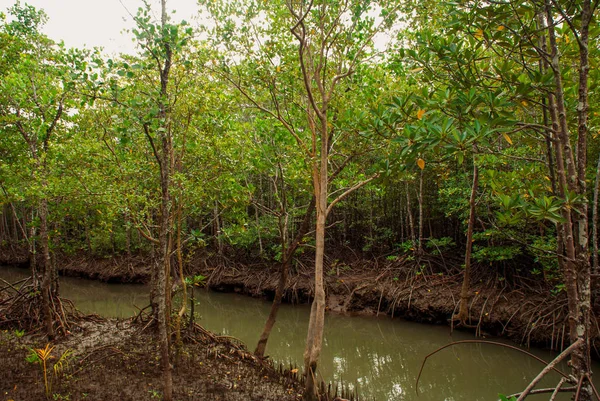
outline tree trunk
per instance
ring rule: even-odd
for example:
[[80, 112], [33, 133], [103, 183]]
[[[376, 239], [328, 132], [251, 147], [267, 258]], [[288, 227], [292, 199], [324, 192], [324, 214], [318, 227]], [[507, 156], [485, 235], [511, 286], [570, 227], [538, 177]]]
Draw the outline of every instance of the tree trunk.
[[48, 204], [45, 198], [40, 201], [38, 212], [40, 219], [40, 242], [42, 253], [42, 268], [43, 276], [41, 286], [42, 303], [44, 320], [46, 328], [46, 334], [49, 341], [53, 340], [55, 336], [53, 325], [53, 318], [51, 304], [52, 288], [51, 290], [52, 276], [52, 267], [49, 249], [49, 239], [47, 218], [48, 212]]
[[195, 320], [195, 298], [194, 285], [196, 284], [192, 284], [190, 290], [191, 293], [190, 298], [190, 315], [189, 319], [188, 326], [191, 329]]
[[[159, 343], [161, 362], [164, 384], [163, 399], [166, 401], [172, 401], [172, 377], [170, 360], [169, 355], [170, 345], [168, 329], [170, 311], [168, 307], [170, 295], [170, 288], [168, 284], [168, 280], [170, 269], [169, 235], [170, 227], [170, 203], [169, 178], [168, 169], [164, 168], [161, 172], [162, 202], [161, 200], [161, 215], [159, 227], [159, 256], [155, 262], [156, 276], [156, 299], [158, 326]], [[165, 139], [163, 141], [163, 151], [168, 150], [168, 145], [164, 143], [169, 141]]]
[[264, 357], [266, 346], [280, 307], [287, 282], [290, 265], [294, 254], [300, 243], [310, 227], [310, 220], [315, 209], [315, 197], [313, 196], [301, 224], [293, 241], [285, 251], [282, 262], [280, 266], [280, 277], [269, 315], [264, 328], [254, 352], [255, 355], [260, 358]]
[[599, 251], [598, 246], [598, 203], [600, 187], [600, 155], [599, 157], [597, 167], [594, 189], [592, 212], [593, 214], [592, 232], [593, 244], [593, 269], [595, 275], [600, 273], [599, 269], [598, 254]]
[[287, 282], [288, 274], [290, 265], [290, 261], [285, 255], [284, 259], [280, 265], [280, 270], [279, 272], [280, 276], [276, 290], [275, 296], [273, 300], [270, 312], [254, 352], [257, 357], [263, 358], [271, 331], [275, 324], [278, 312], [280, 307]]
[[129, 213], [125, 213], [125, 217], [124, 215], [125, 221], [125, 242], [126, 240], [125, 249], [126, 253], [129, 258], [131, 255], [131, 226], [130, 222]]
[[[37, 262], [36, 260], [37, 256], [36, 239], [36, 233], [34, 224], [30, 224], [29, 231], [29, 258], [30, 268], [32, 279], [32, 283], [34, 290], [38, 290], [39, 286], [37, 266]], [[35, 208], [31, 207], [31, 221], [34, 222], [34, 214]]]
[[313, 186], [315, 193], [316, 206], [315, 261], [315, 297], [312, 303], [306, 345], [304, 353], [304, 369], [306, 376], [306, 383], [304, 396], [305, 400], [313, 401], [317, 399], [316, 373], [318, 360], [321, 353], [324, 328], [325, 308], [325, 294], [323, 277], [326, 221], [328, 205], [328, 154], [329, 150], [328, 137], [328, 120], [326, 114], [321, 114], [319, 131], [321, 143], [319, 165], [313, 164]]
[[[160, 72], [160, 87], [159, 115], [162, 130], [158, 130], [161, 141], [161, 153], [158, 161], [160, 169], [161, 197], [161, 209], [159, 227], [159, 256], [155, 264], [156, 274], [156, 298], [158, 326], [159, 344], [164, 387], [163, 392], [163, 400], [172, 401], [173, 397], [172, 369], [169, 354], [170, 350], [169, 331], [168, 333], [170, 310], [170, 287], [169, 283], [170, 269], [170, 234], [172, 222], [171, 209], [170, 178], [173, 161], [173, 150], [169, 119], [168, 90], [169, 76], [172, 60], [172, 51], [169, 41], [163, 37], [161, 42], [165, 52], [164, 64]], [[161, 0], [161, 23], [164, 36], [167, 23], [166, 0]]]
[[[563, 215], [566, 221], [562, 223], [563, 238], [565, 243], [566, 258], [564, 275], [566, 292], [568, 296], [570, 341], [573, 343], [581, 339], [582, 346], [577, 348], [572, 354], [570, 363], [573, 375], [582, 381], [580, 400], [589, 401], [593, 399], [590, 381], [583, 378], [591, 374], [590, 340], [591, 282], [591, 269], [589, 253], [587, 202], [585, 200], [573, 208], [563, 207]], [[587, 144], [586, 139], [587, 129], [588, 91], [587, 75], [589, 71], [588, 54], [588, 31], [591, 18], [591, 2], [586, 0], [582, 3], [581, 24], [578, 41], [580, 57], [579, 74], [577, 165], [575, 165], [575, 157], [571, 148], [561, 73], [559, 54], [553, 19], [556, 3], [546, 0], [546, 14], [551, 54], [551, 66], [554, 74], [555, 98], [555, 106], [554, 117], [558, 126], [558, 138], [563, 151], [564, 165], [559, 161], [558, 165], [561, 185], [569, 191], [586, 196], [585, 172], [587, 165]]]
[[[591, 270], [589, 246], [589, 225], [586, 176], [587, 160], [588, 112], [589, 108], [588, 99], [589, 53], [588, 45], [589, 37], [589, 27], [592, 17], [591, 0], [582, 1], [581, 26], [579, 34], [579, 61], [578, 104], [577, 108], [578, 114], [577, 169], [578, 193], [583, 199], [574, 212], [577, 236], [575, 240], [577, 257], [576, 264], [578, 297], [579, 296], [577, 320], [575, 324], [575, 332], [571, 337], [572, 342], [579, 340], [583, 341], [583, 346], [574, 352], [571, 361], [574, 370], [581, 375], [591, 375], [591, 346], [590, 342], [591, 322]], [[593, 395], [590, 380], [583, 381], [581, 401], [593, 400]]]
[[19, 232], [17, 228], [17, 218], [16, 214], [14, 214], [11, 219], [12, 225], [12, 230], [13, 238], [12, 243], [16, 245], [19, 241]]
[[462, 324], [468, 324], [469, 319], [468, 304], [470, 297], [471, 256], [472, 252], [473, 235], [475, 220], [475, 206], [476, 194], [478, 189], [479, 175], [478, 168], [474, 160], [473, 163], [473, 179], [469, 204], [469, 217], [467, 230], [466, 245], [463, 281], [461, 289], [459, 310], [457, 315], [453, 319], [458, 321]]
[[3, 244], [4, 242], [8, 244], [10, 243], [10, 237], [8, 236], [7, 223], [7, 212], [8, 206], [3, 204], [2, 209], [0, 227], [0, 240]]
[[177, 246], [177, 261], [182, 289], [182, 298], [181, 307], [176, 317], [175, 331], [176, 333], [176, 346], [177, 354], [178, 356], [183, 345], [181, 334], [181, 323], [184, 315], [185, 315], [187, 307], [187, 286], [185, 280], [183, 267], [182, 244], [181, 240], [182, 220], [182, 206], [181, 201], [178, 202], [177, 219], [176, 248]]
[[217, 250], [218, 255], [221, 255], [223, 250], [221, 234], [221, 230], [219, 214], [218, 201], [215, 199], [213, 212], [214, 216], [214, 244]]
[[419, 210], [418, 233], [418, 246], [417, 251], [418, 255], [422, 255], [423, 251], [423, 220], [424, 222], [423, 213], [423, 169], [421, 169], [419, 179], [419, 184], [418, 203]]
[[411, 241], [413, 245], [413, 250], [417, 249], [416, 248], [416, 239], [415, 230], [412, 212], [410, 200], [410, 193], [409, 186], [407, 181], [405, 181], [406, 196], [407, 206], [406, 204], [407, 213], [407, 217], [409, 225], [409, 233]]
[[313, 401], [317, 399], [317, 386], [316, 377], [317, 365], [321, 350], [324, 327], [325, 295], [323, 280], [324, 246], [325, 224], [325, 214], [322, 208], [324, 202], [318, 202], [321, 204], [317, 206], [316, 241], [315, 270], [315, 297], [312, 304], [308, 329], [306, 346], [304, 354], [304, 368], [307, 376], [304, 396], [305, 400]]

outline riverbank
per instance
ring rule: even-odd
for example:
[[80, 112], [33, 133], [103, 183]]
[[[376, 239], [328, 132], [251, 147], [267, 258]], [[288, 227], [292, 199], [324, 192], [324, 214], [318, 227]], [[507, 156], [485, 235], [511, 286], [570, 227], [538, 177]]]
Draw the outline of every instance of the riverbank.
[[[327, 297], [327, 310], [340, 313], [367, 315], [387, 315], [417, 322], [452, 326], [451, 316], [457, 311], [462, 281], [462, 274], [437, 274], [429, 275], [398, 263], [389, 265], [380, 269], [373, 269], [360, 264], [331, 272], [325, 278]], [[560, 351], [569, 345], [566, 294], [538, 287], [512, 288], [503, 280], [489, 280], [472, 282], [472, 296], [469, 306], [471, 320], [469, 330], [482, 337], [493, 336], [508, 338], [520, 344], [538, 346], [556, 351]], [[217, 291], [241, 293], [252, 296], [272, 299], [279, 277], [275, 269], [266, 271], [243, 267], [218, 266], [202, 270], [201, 274], [207, 275], [209, 288]], [[298, 272], [290, 277], [283, 300], [293, 303], [306, 303], [312, 296], [313, 276], [308, 272]], [[595, 344], [600, 347], [598, 332], [594, 330]], [[597, 328], [598, 317], [594, 316], [593, 326]]]
[[[51, 387], [46, 395], [42, 364], [26, 361], [32, 349], [45, 349], [46, 343], [41, 336], [24, 335], [18, 330], [0, 330], [0, 365], [2, 369], [0, 392], [3, 400], [41, 400], [47, 398], [57, 400], [127, 400], [131, 401], [161, 399], [162, 387], [161, 373], [157, 357], [157, 343], [142, 325], [135, 324], [128, 320], [101, 319], [96, 317], [86, 317], [73, 322], [68, 335], [51, 344], [52, 349], [46, 370]], [[301, 386], [292, 373], [278, 371], [268, 364], [257, 360], [236, 342], [212, 334], [204, 335], [198, 333], [185, 343], [178, 357], [174, 359], [173, 381], [174, 387], [174, 400], [278, 400], [291, 401], [301, 399]], [[56, 363], [62, 368], [55, 371]], [[60, 358], [66, 352], [66, 359]]]
[[[418, 263], [401, 258], [394, 260], [361, 260], [346, 264], [338, 261], [331, 262], [325, 277], [327, 297], [327, 310], [339, 313], [371, 315], [387, 315], [425, 323], [451, 325], [450, 317], [455, 313], [459, 301], [462, 276], [456, 269], [434, 267], [439, 260], [425, 256]], [[567, 301], [565, 292], [541, 286], [533, 280], [529, 282], [523, 278], [509, 282], [505, 277], [477, 274], [477, 265], [471, 286], [472, 296], [470, 303], [471, 327], [467, 329], [481, 336], [496, 336], [508, 338], [526, 346], [534, 345], [557, 351], [568, 345]], [[208, 287], [214, 291], [239, 293], [250, 296], [273, 299], [279, 277], [276, 266], [235, 264], [223, 258], [198, 256], [189, 261], [186, 267], [187, 274], [205, 276]], [[85, 255], [63, 256], [55, 258], [62, 275], [95, 279], [107, 282], [132, 283], [147, 283], [150, 276], [150, 258], [141, 256], [104, 258], [90, 258]], [[312, 299], [314, 276], [309, 267], [300, 264], [290, 275], [284, 296], [284, 303], [308, 303]], [[592, 324], [596, 348], [600, 347], [598, 332], [598, 316], [595, 315]], [[599, 297], [595, 297], [595, 312], [600, 310]], [[447, 259], [444, 264], [453, 262]]]

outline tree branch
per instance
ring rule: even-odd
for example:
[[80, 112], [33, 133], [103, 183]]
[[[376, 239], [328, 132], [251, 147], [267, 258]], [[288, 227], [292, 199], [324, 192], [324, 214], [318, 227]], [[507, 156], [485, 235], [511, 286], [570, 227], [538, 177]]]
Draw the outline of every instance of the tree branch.
[[339, 202], [356, 190], [362, 187], [375, 179], [379, 177], [380, 173], [377, 173], [365, 180], [360, 182], [349, 188], [332, 201], [330, 203], [326, 211], [326, 216], [330, 213], [333, 207]]
[[523, 401], [527, 395], [531, 392], [537, 383], [548, 373], [552, 370], [554, 370], [554, 367], [565, 358], [572, 352], [583, 344], [583, 340], [580, 338], [572, 344], [560, 354], [543, 369], [530, 383], [517, 399], [517, 401]]

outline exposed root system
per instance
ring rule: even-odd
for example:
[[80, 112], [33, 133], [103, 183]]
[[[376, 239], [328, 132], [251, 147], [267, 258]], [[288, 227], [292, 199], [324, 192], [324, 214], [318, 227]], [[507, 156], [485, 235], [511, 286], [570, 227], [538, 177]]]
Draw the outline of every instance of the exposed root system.
[[[42, 313], [42, 296], [40, 290], [35, 288], [31, 283], [31, 279], [27, 278], [15, 283], [9, 283], [0, 279], [0, 321], [0, 328], [10, 327], [34, 333], [39, 332], [44, 326], [44, 317]], [[50, 308], [54, 330], [62, 335], [68, 335], [73, 328], [73, 325], [82, 320], [90, 320], [98, 318], [92, 315], [85, 316], [78, 311], [70, 300], [62, 298], [53, 294], [50, 299]]]

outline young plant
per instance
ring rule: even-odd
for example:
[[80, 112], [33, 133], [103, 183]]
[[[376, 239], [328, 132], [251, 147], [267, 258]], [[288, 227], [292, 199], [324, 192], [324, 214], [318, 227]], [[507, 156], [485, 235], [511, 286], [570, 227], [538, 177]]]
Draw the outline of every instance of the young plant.
[[[47, 344], [45, 348], [35, 349], [30, 349], [30, 352], [26, 358], [27, 361], [31, 363], [39, 363], [43, 373], [46, 398], [50, 397], [52, 382], [48, 377], [49, 360], [55, 358], [52, 354], [54, 347]], [[72, 350], [66, 349], [62, 354], [52, 368], [53, 370], [53, 377], [55, 378], [59, 377], [68, 365], [69, 358], [72, 354]]]
[[51, 388], [51, 384], [48, 380], [47, 370], [47, 366], [48, 360], [52, 358], [51, 353], [54, 347], [50, 347], [49, 342], [44, 349], [30, 349], [30, 353], [26, 359], [31, 363], [40, 363], [42, 370], [44, 381], [45, 393], [47, 398], [49, 397]]

